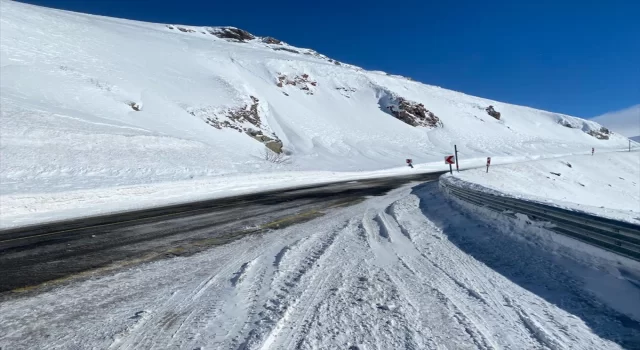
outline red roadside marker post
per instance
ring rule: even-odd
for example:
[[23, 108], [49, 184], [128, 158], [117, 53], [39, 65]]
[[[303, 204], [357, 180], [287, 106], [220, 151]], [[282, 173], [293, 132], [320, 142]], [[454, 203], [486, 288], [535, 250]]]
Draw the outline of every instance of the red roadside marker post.
[[445, 164], [448, 164], [450, 168], [450, 172], [452, 175], [452, 164], [455, 164], [455, 156], [453, 155], [448, 155], [450, 156], [445, 156]]
[[592, 155], [593, 157], [594, 153], [595, 150], [592, 146]]
[[489, 168], [491, 161], [491, 157], [487, 157], [486, 172], [488, 173]]

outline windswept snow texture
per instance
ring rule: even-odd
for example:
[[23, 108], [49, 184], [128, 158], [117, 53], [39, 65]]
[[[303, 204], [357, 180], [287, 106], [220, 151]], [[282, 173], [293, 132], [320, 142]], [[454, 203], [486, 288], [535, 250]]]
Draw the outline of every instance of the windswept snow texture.
[[[65, 349], [84, 348], [121, 349], [601, 349], [640, 348], [640, 323], [632, 315], [640, 315], [640, 287], [608, 273], [621, 267], [613, 266], [607, 273], [539, 249], [535, 243], [513, 238], [477, 221], [451, 207], [433, 182], [412, 189], [408, 186], [347, 208], [330, 210], [324, 217], [285, 229], [243, 239], [191, 257], [180, 257], [151, 263], [112, 275], [94, 278], [36, 295], [0, 303], [0, 347], [10, 349]], [[589, 289], [597, 280], [600, 291], [615, 291], [618, 300], [627, 300], [622, 313], [609, 306]]]
[[637, 142], [640, 142], [640, 104], [618, 111], [608, 113], [591, 119], [592, 120], [612, 130]]
[[492, 167], [487, 174], [484, 169], [475, 169], [453, 174], [455, 177], [464, 181], [461, 185], [507, 194], [516, 197], [567, 208], [593, 213], [598, 215], [640, 224], [640, 151], [620, 152], [590, 155], [572, 156]]
[[[4, 0], [0, 0], [1, 123], [0, 190], [2, 194], [54, 192], [173, 181], [226, 174], [261, 173], [276, 170], [369, 171], [401, 166], [406, 158], [412, 158], [415, 164], [441, 160], [457, 144], [467, 158], [486, 156], [521, 156], [580, 152], [591, 148], [610, 149], [626, 146], [626, 138], [613, 134], [609, 140], [599, 140], [585, 133], [600, 128], [595, 122], [471, 96], [334, 61], [314, 51], [243, 34], [237, 39], [220, 38], [220, 28], [155, 24], [65, 12]], [[389, 115], [380, 104], [393, 95], [420, 104], [439, 117], [444, 126], [435, 128], [413, 127]], [[266, 137], [282, 140], [289, 163], [277, 165], [263, 159], [264, 144], [247, 134], [244, 130], [260, 131]], [[500, 121], [489, 116], [484, 109], [492, 104], [501, 114]]]

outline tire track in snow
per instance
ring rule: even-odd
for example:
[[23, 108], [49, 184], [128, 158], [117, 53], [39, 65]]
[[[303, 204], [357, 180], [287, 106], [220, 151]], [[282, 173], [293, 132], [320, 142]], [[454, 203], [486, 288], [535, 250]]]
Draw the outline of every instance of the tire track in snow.
[[388, 206], [384, 211], [385, 215], [386, 214], [394, 220], [402, 234], [408, 239], [413, 242], [412, 238], [409, 232], [405, 229], [403, 225], [400, 224], [395, 212], [397, 202], [394, 202], [394, 203]]
[[522, 323], [526, 329], [530, 332], [532, 337], [538, 341], [542, 348], [547, 348], [553, 350], [560, 350], [564, 348], [561, 343], [530, 315], [520, 307], [513, 303], [512, 302], [512, 306], [516, 311]]
[[[391, 218], [383, 213], [373, 214], [380, 218], [382, 224], [392, 237], [391, 241], [378, 243], [374, 240], [377, 235], [375, 221], [365, 216], [363, 220], [363, 225], [369, 232], [370, 242], [374, 253], [378, 256], [381, 268], [396, 287], [404, 299], [418, 311], [415, 317], [416, 321], [424, 325], [421, 329], [436, 325], [447, 328], [449, 333], [455, 333], [459, 335], [454, 339], [445, 339], [438, 335], [432, 340], [453, 348], [458, 348], [466, 346], [458, 340], [463, 338], [463, 334], [470, 336], [469, 331], [471, 322], [461, 323], [462, 316], [454, 317], [455, 314], [463, 315], [461, 311], [447, 298], [445, 294], [435, 287], [430, 278], [422, 278], [422, 275], [416, 273], [419, 269], [409, 267], [407, 261], [400, 252], [397, 246], [403, 238], [408, 241], [406, 237], [401, 238], [402, 234], [398, 232], [398, 228], [390, 223]], [[446, 306], [443, 308], [432, 308], [428, 311], [422, 309], [422, 305], [431, 305]], [[470, 334], [483, 334], [479, 330], [475, 329]], [[488, 342], [484, 336], [484, 342]]]
[[386, 226], [379, 215], [376, 215], [373, 219], [373, 221], [377, 224], [378, 228], [378, 234], [383, 238], [391, 242], [391, 237], [390, 239], [389, 233]]
[[[184, 347], [186, 342], [197, 342], [199, 332], [207, 327], [211, 321], [217, 319], [224, 310], [226, 300], [219, 297], [223, 289], [232, 287], [232, 280], [244, 265], [246, 270], [254, 259], [242, 262], [247, 257], [240, 254], [235, 254], [229, 251], [226, 256], [231, 256], [233, 260], [212, 273], [208, 273], [206, 278], [198, 281], [199, 276], [195, 275], [191, 283], [194, 287], [177, 290], [159, 307], [151, 311], [151, 315], [145, 322], [136, 327], [134, 332], [129, 332], [126, 336], [116, 338], [109, 349], [135, 349], [144, 348], [153, 349], [180, 348]], [[183, 331], [183, 325], [189, 326], [184, 328], [185, 334], [178, 337], [179, 332]], [[261, 250], [253, 251], [254, 256], [260, 256]], [[207, 301], [201, 303], [203, 299]], [[203, 272], [207, 270], [198, 270]]]
[[[392, 211], [391, 205], [381, 213], [377, 214], [380, 223], [384, 226], [384, 230], [389, 233], [390, 239], [389, 241], [396, 244], [389, 244], [388, 248], [393, 251], [401, 266], [408, 270], [414, 277], [421, 280], [427, 285], [431, 284], [432, 291], [439, 300], [446, 300], [447, 309], [453, 310], [453, 318], [461, 325], [464, 330], [472, 339], [479, 349], [493, 349], [494, 345], [486, 331], [479, 328], [478, 321], [472, 321], [467, 315], [468, 311], [466, 307], [463, 308], [459, 305], [466, 305], [466, 303], [455, 302], [450, 298], [448, 293], [446, 293], [438, 287], [440, 281], [436, 280], [438, 284], [433, 283], [433, 274], [430, 278], [424, 279], [419, 271], [429, 271], [432, 266], [436, 267], [436, 271], [440, 272], [456, 286], [481, 303], [486, 304], [483, 298], [476, 292], [450, 276], [450, 275], [433, 263], [425, 265], [423, 261], [430, 262], [429, 258], [419, 251], [412, 240], [405, 235], [401, 233], [400, 224], [395, 220], [395, 216], [387, 214]], [[410, 267], [415, 264], [421, 267]], [[451, 287], [446, 289], [453, 291]]]
[[[269, 290], [269, 295], [259, 311], [260, 319], [256, 320], [253, 329], [249, 331], [245, 340], [239, 344], [238, 349], [249, 349], [258, 346], [265, 348], [265, 344], [274, 342], [287, 323], [292, 312], [298, 307], [305, 292], [306, 284], [313, 282], [323, 284], [315, 280], [313, 273], [317, 266], [318, 262], [327, 252], [334, 243], [340, 232], [346, 225], [334, 229], [329, 232], [319, 232], [303, 239], [276, 254], [274, 260], [278, 267]], [[310, 274], [311, 281], [302, 281], [305, 277]]]
[[[362, 220], [352, 220], [348, 228], [344, 231], [328, 259], [343, 262], [338, 266], [332, 266], [325, 274], [334, 277], [327, 287], [331, 287], [324, 296], [314, 307], [313, 311], [296, 336], [296, 341], [287, 343], [288, 348], [323, 349], [347, 348], [352, 349], [359, 348], [420, 349], [425, 347], [425, 341], [422, 336], [417, 336], [412, 322], [407, 319], [405, 309], [410, 309], [410, 306], [403, 306], [404, 302], [396, 287], [383, 270], [368, 261], [374, 258], [368, 245], [363, 243], [362, 237], [368, 233], [363, 233]], [[431, 344], [428, 348], [435, 348], [435, 344]]]

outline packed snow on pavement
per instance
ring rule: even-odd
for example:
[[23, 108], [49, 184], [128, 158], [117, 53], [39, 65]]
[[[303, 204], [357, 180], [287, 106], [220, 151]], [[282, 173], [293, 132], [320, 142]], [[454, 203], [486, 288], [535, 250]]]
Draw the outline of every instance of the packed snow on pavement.
[[96, 276], [35, 295], [11, 299], [0, 304], [0, 347], [8, 349], [61, 349], [84, 348], [125, 349], [505, 349], [626, 349], [640, 348], [640, 284], [628, 276], [640, 276], [638, 266], [601, 266], [581, 264], [567, 256], [543, 249], [532, 239], [520, 239], [517, 231], [507, 232], [504, 225], [491, 226], [446, 200], [435, 182], [409, 185], [349, 207], [328, 210], [323, 217], [284, 229], [252, 236], [188, 257], [178, 257], [141, 265], [107, 276]]
[[552, 205], [586, 212], [619, 220], [640, 224], [640, 152], [626, 152], [598, 153], [591, 155], [571, 156], [491, 167], [488, 173], [482, 168], [454, 173], [454, 177], [461, 180], [458, 185], [474, 188], [480, 190], [499, 193]]

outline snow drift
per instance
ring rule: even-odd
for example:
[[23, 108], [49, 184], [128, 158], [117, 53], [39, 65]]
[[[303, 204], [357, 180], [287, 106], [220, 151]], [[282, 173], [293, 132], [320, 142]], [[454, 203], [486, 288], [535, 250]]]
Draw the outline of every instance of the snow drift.
[[[457, 144], [463, 157], [506, 156], [553, 154], [625, 147], [628, 140], [614, 133], [596, 139], [602, 127], [595, 122], [471, 96], [380, 72], [371, 72], [329, 58], [310, 49], [293, 47], [275, 38], [257, 36], [233, 27], [198, 27], [170, 24], [154, 24], [73, 13], [2, 0], [0, 43], [2, 117], [0, 179], [2, 194], [53, 192], [181, 180], [205, 176], [299, 170], [363, 171], [402, 166], [406, 157], [420, 163], [439, 160]], [[275, 164], [265, 159], [266, 148], [287, 158], [285, 164]], [[489, 106], [498, 113], [498, 118], [487, 113]]]

